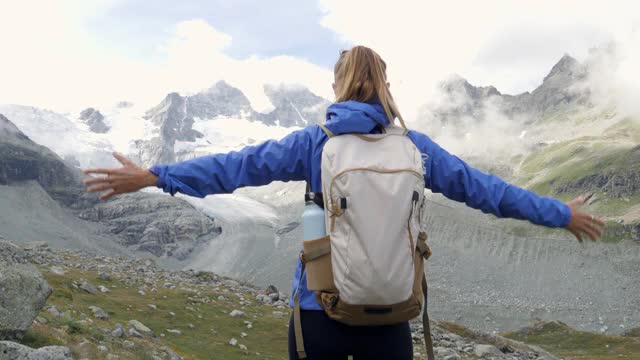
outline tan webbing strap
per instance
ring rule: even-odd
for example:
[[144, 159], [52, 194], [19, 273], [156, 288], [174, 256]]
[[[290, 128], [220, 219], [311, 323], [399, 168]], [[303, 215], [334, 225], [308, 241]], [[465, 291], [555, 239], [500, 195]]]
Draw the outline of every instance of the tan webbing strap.
[[309, 252], [304, 253], [303, 251], [300, 256], [300, 260], [304, 263], [312, 261], [331, 253], [331, 249], [330, 244], [327, 244], [327, 246], [322, 248], [319, 248]]
[[307, 357], [304, 347], [304, 343], [303, 339], [301, 319], [300, 308], [299, 291], [301, 284], [302, 278], [305, 268], [304, 261], [301, 266], [301, 270], [297, 287], [294, 296], [294, 315], [293, 313], [294, 330], [296, 345], [296, 349], [299, 359], [306, 359]]
[[422, 288], [424, 297], [423, 320], [423, 328], [425, 343], [427, 354], [427, 360], [435, 360], [434, 352], [429, 319], [427, 302], [428, 300], [428, 287], [425, 274], [422, 281]]
[[321, 124], [318, 124], [319, 126], [328, 137], [331, 138], [335, 136], [332, 131], [328, 129], [325, 125]]
[[418, 241], [416, 245], [418, 251], [425, 260], [428, 260], [432, 254], [432, 253], [429, 247], [426, 242], [427, 238], [426, 233], [422, 232], [420, 232], [418, 237]]

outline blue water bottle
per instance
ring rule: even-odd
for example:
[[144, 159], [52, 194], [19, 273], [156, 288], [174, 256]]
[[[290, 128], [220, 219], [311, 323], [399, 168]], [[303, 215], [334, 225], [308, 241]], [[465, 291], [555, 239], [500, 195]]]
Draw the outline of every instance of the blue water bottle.
[[303, 240], [313, 240], [321, 238], [326, 235], [324, 208], [319, 205], [323, 204], [321, 194], [310, 192], [305, 193], [305, 206], [303, 214]]

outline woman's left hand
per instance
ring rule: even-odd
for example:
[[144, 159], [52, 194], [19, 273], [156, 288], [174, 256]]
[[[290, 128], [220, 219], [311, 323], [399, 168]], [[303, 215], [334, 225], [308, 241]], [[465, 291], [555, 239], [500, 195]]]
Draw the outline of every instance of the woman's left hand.
[[567, 204], [571, 210], [571, 219], [566, 229], [572, 233], [576, 237], [579, 242], [582, 242], [585, 235], [593, 241], [597, 241], [602, 235], [605, 222], [601, 219], [580, 209], [581, 206], [586, 202], [588, 198], [584, 196], [581, 196], [577, 198], [567, 203]]
[[83, 172], [86, 174], [96, 174], [107, 175], [100, 177], [93, 177], [83, 180], [88, 192], [98, 192], [107, 191], [100, 196], [100, 200], [105, 200], [115, 195], [137, 191], [145, 187], [151, 186], [155, 186], [157, 182], [157, 177], [149, 171], [138, 166], [121, 154], [117, 153], [112, 154], [123, 166], [119, 168], [104, 168], [88, 169]]

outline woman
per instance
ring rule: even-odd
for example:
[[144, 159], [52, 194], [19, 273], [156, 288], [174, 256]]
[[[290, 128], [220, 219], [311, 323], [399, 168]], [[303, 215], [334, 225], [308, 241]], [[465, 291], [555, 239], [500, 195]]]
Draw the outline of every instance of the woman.
[[[106, 199], [118, 194], [136, 191], [148, 186], [156, 186], [173, 195], [178, 192], [193, 196], [203, 197], [209, 194], [231, 193], [239, 187], [264, 185], [274, 181], [308, 181], [312, 191], [321, 192], [320, 162], [323, 145], [329, 139], [319, 126], [311, 126], [292, 133], [279, 141], [270, 141], [235, 152], [206, 156], [170, 165], [158, 165], [146, 170], [137, 166], [119, 154], [114, 154], [123, 166], [117, 169], [89, 169], [86, 174], [102, 174], [108, 176], [85, 179], [89, 192], [107, 191], [100, 198]], [[505, 218], [524, 219], [541, 226], [567, 228], [580, 242], [585, 235], [595, 242], [602, 234], [603, 221], [578, 209], [586, 200], [581, 197], [565, 204], [555, 199], [540, 196], [470, 167], [461, 160], [445, 151], [424, 134], [410, 130], [408, 136], [423, 155], [426, 170], [424, 176], [426, 187], [455, 201], [465, 202], [470, 207]], [[401, 126], [405, 127], [403, 119], [391, 95], [386, 78], [386, 66], [377, 53], [366, 47], [359, 46], [342, 52], [334, 68], [336, 102], [328, 108], [326, 126], [333, 134], [356, 133], [378, 133], [397, 118]], [[413, 353], [409, 323], [372, 327], [350, 327], [329, 319], [318, 304], [313, 293], [307, 289], [305, 273], [299, 278], [302, 264], [298, 261], [292, 294], [299, 288], [305, 346], [309, 359], [347, 359], [347, 355], [354, 355], [355, 359], [412, 359]], [[292, 324], [289, 328], [289, 351], [291, 359], [297, 359], [294, 334]]]

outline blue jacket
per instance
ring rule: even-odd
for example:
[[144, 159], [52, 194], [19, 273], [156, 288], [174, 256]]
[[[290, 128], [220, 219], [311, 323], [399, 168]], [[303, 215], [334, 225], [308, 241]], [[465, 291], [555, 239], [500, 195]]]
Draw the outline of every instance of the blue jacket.
[[[256, 146], [249, 146], [239, 151], [205, 156], [174, 164], [154, 166], [149, 170], [158, 176], [157, 186], [172, 195], [178, 192], [197, 197], [203, 197], [209, 194], [230, 193], [240, 187], [265, 185], [275, 181], [308, 181], [313, 191], [321, 191], [321, 154], [323, 146], [328, 139], [324, 132], [316, 125], [293, 132], [280, 141], [270, 140]], [[549, 227], [566, 227], [570, 219], [570, 209], [563, 203], [555, 199], [539, 196], [532, 192], [507, 183], [496, 176], [485, 174], [467, 165], [464, 161], [450, 154], [422, 133], [411, 131], [407, 135], [425, 156], [425, 184], [433, 193], [440, 193], [453, 200], [465, 203], [471, 207], [496, 216], [528, 220], [532, 223]], [[335, 134], [377, 132], [377, 125], [388, 126], [389, 122], [381, 106], [351, 101], [333, 104], [328, 108], [326, 126]], [[313, 293], [307, 289], [305, 273], [298, 284], [301, 266], [299, 259], [292, 286], [292, 293], [300, 285], [301, 309], [320, 310]]]

